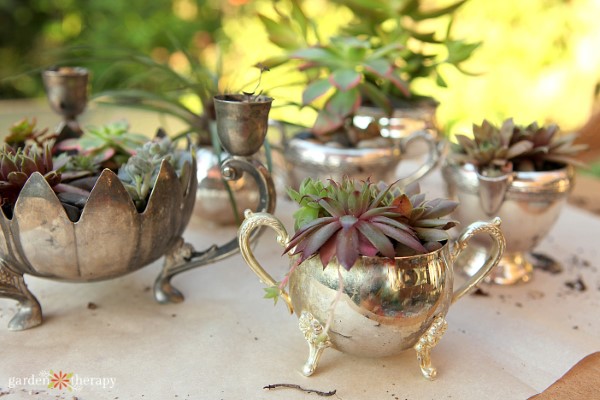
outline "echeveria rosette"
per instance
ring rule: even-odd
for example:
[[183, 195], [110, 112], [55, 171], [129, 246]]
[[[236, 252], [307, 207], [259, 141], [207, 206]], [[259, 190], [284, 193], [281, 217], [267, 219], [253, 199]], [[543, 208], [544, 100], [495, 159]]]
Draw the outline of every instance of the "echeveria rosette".
[[388, 83], [394, 86], [406, 96], [410, 96], [407, 83], [400, 77], [400, 73], [395, 61], [403, 47], [396, 44], [392, 44], [374, 49], [369, 41], [351, 37], [332, 37], [329, 43], [298, 50], [292, 53], [292, 58], [302, 61], [299, 70], [317, 75], [306, 87], [302, 96], [303, 105], [308, 105], [325, 96], [324, 104], [319, 107], [317, 119], [312, 129], [316, 135], [326, 134], [343, 127], [347, 119], [356, 112], [366, 98], [390, 115], [392, 107], [389, 99], [378, 85], [373, 84], [374, 80], [381, 85]]
[[61, 175], [54, 170], [50, 146], [46, 145], [41, 149], [34, 145], [27, 145], [22, 148], [14, 149], [6, 143], [0, 150], [0, 197], [2, 205], [14, 205], [22, 188], [30, 176], [35, 172], [39, 172], [45, 179], [52, 188], [61, 183]]
[[[441, 247], [439, 242], [449, 239], [446, 230], [455, 225], [454, 221], [441, 218], [456, 208], [457, 203], [439, 199], [426, 202], [424, 195], [419, 194], [419, 186], [412, 186], [406, 190], [408, 194], [392, 190], [392, 185], [381, 188], [368, 181], [357, 182], [345, 177], [340, 183], [330, 180], [328, 185], [322, 188], [328, 194], [321, 197], [311, 193], [302, 194], [301, 200], [313, 205], [318, 211], [314, 213], [317, 217], [302, 224], [291, 239], [285, 251], [291, 255], [299, 255], [298, 264], [317, 254], [325, 268], [334, 256], [347, 271], [353, 266], [359, 256], [381, 256], [391, 258], [404, 255], [423, 254]], [[302, 187], [315, 188], [314, 181], [309, 179]]]
[[580, 144], [574, 144], [577, 135], [573, 134], [557, 137], [559, 130], [558, 126], [554, 124], [540, 127], [535, 122], [525, 127], [515, 125], [512, 119], [506, 119], [499, 128], [485, 120], [480, 126], [473, 123], [473, 138], [462, 135], [456, 135], [458, 143], [449, 156], [449, 161], [460, 164], [471, 164], [477, 168], [480, 174], [490, 177], [509, 174], [515, 171], [542, 171], [554, 168], [550, 164], [568, 164], [578, 166], [585, 166], [573, 157], [581, 151], [586, 149], [588, 145]]

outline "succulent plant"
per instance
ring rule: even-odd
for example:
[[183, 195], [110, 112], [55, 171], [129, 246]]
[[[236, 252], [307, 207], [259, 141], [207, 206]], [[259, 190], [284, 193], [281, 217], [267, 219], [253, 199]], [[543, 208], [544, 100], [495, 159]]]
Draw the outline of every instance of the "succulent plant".
[[305, 88], [302, 98], [302, 104], [308, 105], [326, 95], [326, 99], [320, 109], [315, 123], [311, 131], [317, 135], [322, 135], [343, 127], [348, 118], [354, 114], [363, 101], [365, 97], [391, 114], [391, 102], [374, 82], [392, 84], [406, 96], [410, 96], [406, 82], [400, 77], [398, 68], [394, 61], [402, 47], [394, 44], [378, 49], [374, 49], [369, 41], [350, 37], [339, 36], [331, 38], [329, 43], [299, 50], [291, 54], [293, 58], [297, 59], [304, 63], [299, 68], [305, 71], [315, 70], [314, 78]]
[[[303, 11], [300, 0], [291, 0], [289, 7], [280, 7], [278, 2], [273, 2], [273, 8], [278, 17], [274, 19], [261, 14], [259, 16], [272, 42], [284, 50], [286, 54], [263, 61], [270, 68], [287, 64], [297, 58], [303, 62], [297, 69], [306, 73], [308, 84], [303, 93], [302, 105], [312, 104], [319, 112], [312, 132], [317, 135], [328, 134], [348, 124], [349, 118], [360, 105], [367, 104], [382, 108], [390, 116], [394, 106], [414, 97], [410, 86], [414, 79], [434, 77], [437, 84], [445, 87], [446, 83], [438, 71], [439, 65], [450, 64], [463, 71], [460, 64], [469, 58], [480, 43], [468, 43], [450, 37], [452, 17], [444, 38], [437, 38], [434, 32], [423, 32], [419, 25], [424, 21], [452, 15], [467, 0], [462, 0], [443, 8], [425, 10], [418, 0], [402, 0], [398, 1], [378, 0], [368, 1], [356, 0], [336, 2], [350, 9], [354, 16], [352, 22], [334, 37], [323, 41], [315, 24]], [[314, 101], [326, 95], [325, 104]], [[440, 50], [446, 57], [439, 57]]]
[[100, 161], [102, 166], [114, 170], [116, 170], [134, 154], [134, 149], [144, 144], [148, 139], [146, 136], [129, 132], [129, 125], [126, 121], [123, 120], [96, 127], [94, 126], [85, 128], [83, 135], [80, 138], [64, 140], [57, 144], [56, 150], [68, 152], [77, 152], [78, 155], [90, 156]]
[[[400, 76], [405, 81], [410, 83], [419, 78], [433, 78], [439, 86], [446, 88], [447, 84], [438, 69], [442, 65], [451, 65], [464, 73], [461, 64], [468, 59], [481, 43], [477, 42], [472, 43], [451, 37], [451, 28], [454, 21], [454, 12], [464, 4], [467, 0], [460, 0], [440, 8], [434, 8], [425, 4], [420, 0], [402, 0], [398, 1], [380, 0], [334, 0], [334, 2], [343, 5], [352, 11], [353, 19], [344, 30], [345, 34], [369, 40], [375, 49], [382, 48], [391, 44], [401, 45], [403, 48], [396, 59]], [[443, 37], [437, 37], [436, 32], [428, 31], [427, 22], [441, 18], [448, 18], [448, 26]], [[388, 85], [381, 87], [385, 94], [397, 98], [401, 98], [405, 95], [393, 86]], [[439, 53], [445, 54], [440, 58]]]
[[574, 143], [576, 134], [567, 135], [554, 140], [556, 134], [559, 130], [558, 126], [553, 124], [545, 127], [539, 127], [535, 122], [526, 127], [516, 126], [512, 119], [506, 119], [499, 128], [486, 120], [479, 126], [473, 123], [473, 138], [463, 135], [456, 135], [458, 143], [449, 156], [449, 160], [454, 163], [474, 165], [482, 175], [491, 177], [502, 175], [516, 171], [530, 171], [552, 169], [551, 163], [581, 165], [573, 156], [588, 146]]
[[561, 136], [556, 135], [560, 130], [557, 124], [552, 124], [540, 127], [535, 121], [526, 127], [516, 127], [514, 132], [512, 141], [515, 142], [523, 140], [528, 140], [533, 144], [531, 149], [526, 153], [515, 158], [513, 162], [517, 171], [527, 171], [544, 170], [548, 163], [569, 164], [582, 167], [586, 165], [573, 157], [578, 153], [589, 148], [586, 144], [574, 144], [577, 134], [573, 133]]
[[421, 194], [417, 184], [411, 185], [403, 192], [392, 185], [376, 185], [368, 181], [357, 181], [347, 178], [338, 183], [332, 180], [326, 185], [308, 178], [301, 186], [300, 192], [290, 191], [290, 196], [300, 203], [300, 209], [295, 215], [297, 230], [284, 251], [292, 255], [299, 255], [298, 264], [307, 259], [318, 254], [325, 268], [334, 256], [346, 270], [350, 270], [359, 256], [381, 256], [391, 258], [430, 252], [442, 246], [441, 242], [450, 239], [446, 230], [454, 226], [455, 222], [444, 217], [456, 208], [458, 203], [443, 199], [425, 201], [425, 195]]
[[10, 127], [8, 136], [5, 137], [4, 142], [14, 148], [24, 147], [28, 143], [34, 143], [41, 147], [50, 140], [55, 139], [58, 135], [48, 133], [48, 129], [39, 130], [36, 128], [37, 120], [33, 117], [30, 122], [27, 118], [25, 118], [15, 123]]
[[136, 150], [134, 155], [119, 169], [118, 176], [131, 196], [137, 208], [140, 212], [144, 210], [149, 196], [158, 176], [160, 170], [160, 166], [163, 160], [167, 160], [174, 168], [179, 176], [184, 162], [190, 153], [186, 152], [178, 153], [174, 145], [168, 137], [163, 137], [146, 143], [140, 148]]
[[42, 174], [50, 186], [53, 187], [61, 182], [61, 176], [53, 168], [53, 164], [51, 152], [49, 145], [44, 146], [41, 150], [36, 145], [27, 145], [23, 148], [14, 149], [6, 143], [0, 150], [0, 200], [4, 211], [10, 214], [21, 190], [30, 176], [35, 172]]

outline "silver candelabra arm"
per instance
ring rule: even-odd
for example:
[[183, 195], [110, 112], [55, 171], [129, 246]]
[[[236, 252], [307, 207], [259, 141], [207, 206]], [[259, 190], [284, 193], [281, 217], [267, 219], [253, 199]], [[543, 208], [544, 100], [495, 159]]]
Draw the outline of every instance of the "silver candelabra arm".
[[[189, 270], [222, 260], [236, 254], [239, 250], [238, 240], [235, 236], [228, 242], [220, 246], [214, 245], [203, 251], [197, 251], [190, 245], [180, 240], [166, 256], [162, 271], [155, 281], [154, 288], [155, 299], [162, 304], [183, 302], [183, 296], [171, 283], [171, 279], [176, 275]], [[252, 158], [236, 156], [231, 156], [222, 163], [221, 170], [222, 176], [229, 181], [234, 181], [240, 179], [244, 173], [249, 174], [256, 182], [259, 192], [259, 202], [256, 211], [272, 213], [275, 209], [276, 203], [276, 195], [272, 177], [263, 164]], [[253, 231], [250, 241], [255, 241], [260, 235], [262, 230]]]

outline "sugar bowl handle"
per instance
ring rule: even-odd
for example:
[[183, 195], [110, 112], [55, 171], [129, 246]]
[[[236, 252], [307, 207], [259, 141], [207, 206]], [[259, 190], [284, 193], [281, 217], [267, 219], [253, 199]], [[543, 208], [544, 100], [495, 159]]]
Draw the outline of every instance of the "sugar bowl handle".
[[[289, 240], [289, 236], [281, 221], [271, 214], [263, 212], [254, 213], [247, 209], [244, 214], [245, 218], [238, 230], [238, 241], [241, 254], [244, 260], [264, 284], [270, 287], [278, 284], [269, 273], [267, 273], [254, 256], [251, 246], [250, 239], [253, 231], [258, 228], [264, 226], [269, 227], [275, 230], [277, 234], [276, 240], [279, 245], [285, 247]], [[290, 312], [293, 313], [293, 307], [288, 293], [283, 289], [281, 289], [281, 297], [286, 303]]]
[[455, 243], [452, 257], [453, 263], [460, 253], [466, 248], [471, 237], [479, 233], [487, 233], [493, 239], [493, 245], [489, 255], [484, 263], [477, 272], [471, 277], [458, 289], [454, 291], [452, 302], [453, 303], [469, 292], [472, 289], [490, 273], [493, 268], [497, 266], [505, 250], [505, 239], [500, 229], [501, 219], [498, 216], [489, 222], [475, 222], [469, 225]]
[[414, 142], [423, 141], [427, 144], [428, 150], [427, 157], [423, 164], [416, 170], [408, 176], [399, 180], [398, 185], [405, 186], [422, 178], [433, 170], [438, 164], [440, 157], [441, 149], [433, 136], [425, 131], [416, 131], [406, 137], [401, 139], [399, 144], [400, 150], [402, 154], [406, 153], [408, 147]]

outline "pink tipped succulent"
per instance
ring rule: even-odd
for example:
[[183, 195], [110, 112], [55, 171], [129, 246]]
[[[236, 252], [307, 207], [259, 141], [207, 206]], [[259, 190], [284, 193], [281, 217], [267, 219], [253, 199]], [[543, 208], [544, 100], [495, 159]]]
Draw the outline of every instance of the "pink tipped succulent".
[[35, 172], [39, 172], [44, 177], [51, 187], [53, 187], [61, 182], [61, 176], [53, 168], [52, 156], [50, 148], [47, 144], [41, 151], [35, 146], [27, 145], [23, 148], [14, 149], [6, 143], [0, 151], [0, 198], [3, 206], [6, 204], [14, 204], [22, 188], [30, 176]]
[[[349, 270], [360, 256], [381, 256], [391, 258], [401, 255], [423, 254], [442, 246], [439, 241], [447, 240], [449, 235], [444, 231], [454, 225], [453, 221], [440, 218], [453, 210], [457, 204], [446, 200], [437, 199], [426, 203], [423, 195], [419, 194], [418, 186], [409, 187], [409, 195], [392, 190], [392, 185], [380, 188], [368, 181], [357, 182], [345, 177], [340, 184], [331, 180], [327, 186], [320, 185], [311, 180], [301, 186], [313, 190], [316, 186], [321, 195], [310, 193], [292, 193], [292, 197], [317, 218], [311, 220], [306, 218], [307, 214], [301, 211], [295, 215], [303, 217], [303, 223], [291, 239], [285, 251], [292, 255], [300, 255], [299, 263], [317, 254], [325, 268], [334, 256], [345, 269]], [[316, 213], [315, 208], [321, 209]]]

